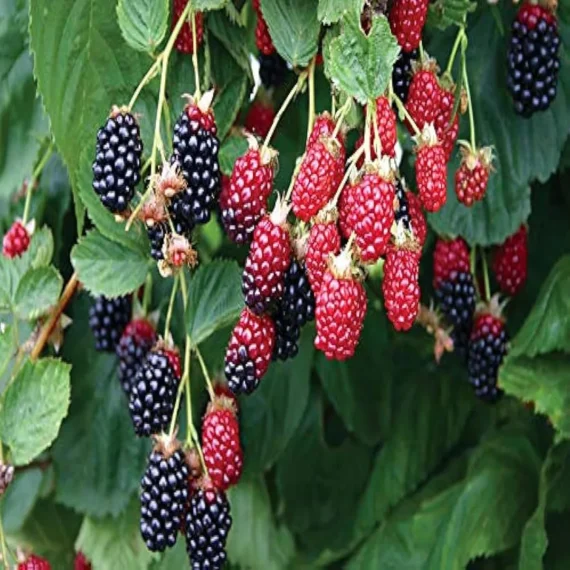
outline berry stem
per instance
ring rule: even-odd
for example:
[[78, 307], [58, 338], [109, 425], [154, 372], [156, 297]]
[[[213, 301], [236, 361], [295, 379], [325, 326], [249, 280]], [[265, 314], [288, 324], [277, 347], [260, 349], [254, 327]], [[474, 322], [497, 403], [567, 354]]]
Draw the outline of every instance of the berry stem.
[[180, 279], [178, 275], [174, 279], [173, 286], [171, 292], [168, 308], [165, 324], [164, 335], [163, 335], [165, 339], [168, 338], [173, 310], [174, 305], [178, 286]]
[[315, 118], [315, 58], [313, 58], [309, 64], [308, 77], [308, 86], [309, 110], [307, 132], [307, 140], [309, 139], [313, 126]]
[[451, 76], [451, 72], [454, 64], [458, 49], [462, 42], [465, 31], [464, 25], [459, 27], [459, 28], [448, 62], [444, 76], [445, 75]]
[[392, 93], [393, 101], [395, 102], [399, 112], [401, 116], [403, 115], [410, 123], [416, 135], [418, 136], [421, 134], [420, 130], [415, 122], [406, 109], [405, 106], [399, 97], [393, 92]]
[[420, 41], [419, 47], [419, 51], [420, 61], [423, 62], [425, 58], [424, 48], [423, 45], [423, 41]]
[[333, 140], [337, 137], [339, 131], [342, 126], [345, 117], [348, 113], [352, 104], [350, 96], [347, 100], [339, 110], [337, 115], [336, 120], [335, 128], [331, 136]]
[[[192, 40], [193, 50], [192, 61], [194, 73], [195, 87], [195, 96], [196, 100], [200, 100], [201, 96], [200, 82], [198, 62], [197, 34], [196, 25], [196, 14], [192, 9], [191, 14]], [[190, 6], [191, 2], [188, 3]]]
[[490, 286], [488, 266], [486, 257], [484, 253], [484, 251], [482, 255], [483, 267], [483, 272], [485, 292], [485, 300], [488, 301], [490, 300]]
[[0, 541], [2, 556], [2, 560], [4, 568], [6, 569], [10, 568], [9, 564], [8, 553], [2, 520], [2, 517], [0, 517]]
[[374, 146], [376, 155], [379, 159], [382, 153], [382, 146], [380, 138], [379, 131], [377, 116], [377, 109], [376, 100], [372, 101], [373, 105], [373, 112], [372, 123], [374, 131]]
[[371, 162], [371, 110], [370, 105], [366, 105], [366, 114], [364, 136], [364, 145], [366, 162]]
[[142, 307], [144, 317], [148, 314], [148, 310], [150, 305], [152, 294], [152, 274], [153, 273], [149, 272], [145, 280]]
[[194, 346], [194, 350], [196, 354], [198, 360], [203, 374], [206, 381], [208, 392], [209, 392], [210, 400], [213, 400], [215, 396], [213, 385], [204, 360], [198, 346]]
[[30, 354], [30, 359], [33, 361], [38, 358], [42, 351], [63, 312], [73, 296], [79, 284], [78, 276], [75, 271], [69, 280], [64, 290], [56, 307], [50, 317], [41, 330], [36, 342]]
[[157, 56], [157, 57], [153, 64], [149, 69], [137, 87], [131, 98], [129, 102], [128, 107], [129, 112], [131, 112], [133, 107], [137, 100], [144, 87], [155, 77], [157, 73], [160, 68], [162, 57], [162, 53]]
[[343, 178], [339, 185], [331, 203], [335, 207], [338, 200], [343, 189], [354, 170], [355, 165], [357, 161], [362, 155], [365, 152], [364, 145], [363, 145], [353, 153], [347, 162], [347, 169]]
[[[177, 419], [181, 403], [182, 393], [189, 390], [189, 383], [186, 381], [189, 376], [189, 372], [190, 368], [189, 359], [186, 354], [188, 351], [189, 343], [187, 342], [187, 347], [185, 353], [184, 370], [182, 378], [180, 380], [177, 392], [175, 404], [171, 421], [169, 429], [169, 438], [172, 438], [177, 424]], [[190, 420], [191, 422], [191, 415]]]
[[261, 156], [265, 152], [280, 121], [288, 106], [300, 90], [304, 83], [307, 77], [307, 71], [301, 73], [296, 83], [290, 91], [280, 108], [275, 117], [261, 149]]
[[470, 138], [472, 150], [476, 148], [476, 142], [475, 125], [473, 108], [468, 76], [467, 70], [466, 57], [466, 41], [462, 41], [462, 70], [465, 88], [467, 96], [468, 102], [468, 107], [470, 130]]
[[26, 189], [26, 198], [22, 220], [22, 224], [25, 226], [28, 220], [31, 203], [31, 198], [34, 187], [43, 169], [52, 155], [54, 148], [53, 141], [50, 141], [48, 147], [33, 172], [30, 180]]

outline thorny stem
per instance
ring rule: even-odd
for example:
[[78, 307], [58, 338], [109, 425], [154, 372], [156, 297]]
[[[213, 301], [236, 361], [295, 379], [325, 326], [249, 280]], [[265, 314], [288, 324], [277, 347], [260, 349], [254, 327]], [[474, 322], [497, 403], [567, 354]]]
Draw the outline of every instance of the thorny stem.
[[156, 172], [156, 156], [161, 135], [160, 130], [162, 111], [165, 99], [166, 91], [166, 82], [168, 71], [169, 58], [179, 33], [189, 14], [191, 7], [191, 3], [189, 2], [180, 16], [164, 50], [156, 61], [161, 61], [161, 77], [155, 124], [153, 143], [151, 153], [151, 172], [150, 174], [151, 184], [144, 194], [139, 203], [129, 218], [126, 225], [126, 231], [129, 231], [132, 224], [146, 200], [152, 188], [152, 181], [154, 180]]
[[52, 155], [54, 148], [53, 141], [50, 141], [49, 146], [34, 170], [31, 178], [26, 189], [26, 198], [22, 220], [23, 225], [27, 224], [31, 203], [31, 198], [34, 187], [43, 169]]
[[179, 282], [180, 278], [177, 274], [174, 279], [173, 285], [170, 297], [166, 319], [165, 324], [164, 335], [163, 335], [165, 339], [168, 338], [173, 310], [174, 305]]
[[362, 146], [354, 152], [352, 156], [348, 159], [347, 164], [347, 169], [343, 178], [339, 185], [332, 201], [332, 205], [336, 205], [342, 191], [354, 169], [355, 164], [365, 151], [364, 146]]
[[451, 76], [451, 73], [458, 49], [462, 42], [465, 31], [464, 25], [460, 26], [449, 58], [447, 67], [444, 75]]
[[416, 135], [420, 135], [421, 132], [415, 121], [413, 119], [408, 112], [400, 98], [394, 93], [392, 93], [393, 99], [397, 106], [399, 111], [410, 123]]
[[215, 396], [213, 385], [204, 360], [200, 351], [196, 345], [194, 348], [195, 352], [200, 365], [201, 369], [206, 381], [207, 387], [211, 400], [213, 400]]
[[307, 133], [307, 140], [309, 139], [313, 126], [315, 118], [315, 58], [313, 58], [310, 63], [308, 73], [308, 85], [309, 111]]
[[466, 59], [466, 49], [465, 42], [463, 42], [462, 47], [462, 63], [464, 84], [467, 96], [468, 102], [468, 106], [470, 129], [470, 133], [471, 145], [474, 150], [475, 148], [476, 139], [475, 132], [475, 125], [473, 108], [472, 103], [472, 99], [470, 93], [470, 89], [467, 70]]
[[288, 106], [300, 90], [304, 83], [307, 77], [307, 72], [300, 73], [300, 75], [296, 83], [290, 91], [276, 115], [269, 131], [265, 139], [261, 152], [262, 155], [267, 148], [276, 129], [280, 121]]
[[33, 361], [38, 358], [55, 327], [65, 308], [70, 301], [79, 283], [77, 273], [73, 273], [66, 286], [55, 309], [48, 320], [44, 325], [30, 354], [30, 359]]
[[192, 39], [193, 51], [192, 57], [192, 61], [194, 73], [195, 85], [195, 90], [196, 98], [198, 101], [201, 97], [200, 80], [199, 74], [198, 59], [197, 37], [196, 22], [196, 14], [193, 10], [191, 13]]
[[487, 260], [485, 255], [483, 251], [482, 259], [483, 263], [484, 288], [485, 286], [485, 300], [488, 301], [490, 300], [490, 289], [489, 274]]

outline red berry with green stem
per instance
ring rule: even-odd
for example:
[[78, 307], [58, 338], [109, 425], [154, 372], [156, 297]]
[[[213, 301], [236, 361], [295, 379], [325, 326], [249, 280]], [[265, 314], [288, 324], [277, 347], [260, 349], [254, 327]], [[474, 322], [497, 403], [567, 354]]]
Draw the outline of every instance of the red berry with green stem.
[[492, 268], [499, 286], [504, 293], [512, 296], [518, 293], [523, 287], [527, 277], [528, 253], [528, 231], [526, 225], [521, 225], [517, 232], [506, 239], [504, 243], [497, 248], [494, 255]]
[[310, 230], [306, 248], [305, 263], [311, 287], [315, 295], [319, 291], [328, 262], [329, 258], [332, 254], [337, 255], [340, 251], [341, 239], [336, 220], [337, 216], [336, 211], [331, 213], [323, 212], [315, 221]]
[[471, 206], [476, 202], [484, 198], [487, 188], [489, 177], [492, 167], [492, 150], [489, 146], [478, 149], [473, 148], [470, 144], [464, 143], [461, 147], [461, 162], [459, 167], [455, 174], [455, 190], [458, 200], [467, 206]]
[[434, 124], [437, 136], [441, 143], [444, 150], [447, 162], [450, 159], [459, 133], [459, 109], [455, 114], [451, 122], [455, 101], [454, 89], [442, 89], [439, 110], [434, 120]]
[[435, 212], [441, 209], [445, 203], [447, 198], [447, 163], [444, 150], [441, 144], [438, 140], [433, 125], [427, 125], [422, 132], [417, 138], [418, 143], [415, 149], [416, 157], [415, 169], [416, 175], [416, 183], [418, 190], [419, 196], [424, 207], [428, 212]]
[[420, 199], [417, 195], [410, 191], [405, 194], [408, 200], [408, 206], [410, 218], [411, 229], [419, 244], [420, 248], [422, 248], [427, 237], [427, 225]]
[[25, 561], [18, 564], [18, 570], [51, 570], [51, 566], [49, 562], [43, 558], [35, 555], [29, 555]]
[[275, 52], [275, 47], [271, 38], [267, 24], [264, 18], [259, 5], [258, 4], [256, 10], [257, 16], [257, 20], [255, 32], [256, 46], [263, 55], [268, 56]]
[[30, 236], [25, 226], [18, 220], [16, 220], [4, 236], [3, 240], [2, 253], [4, 257], [9, 258], [19, 257], [28, 249], [30, 241]]
[[245, 118], [244, 125], [247, 130], [260, 137], [265, 138], [271, 127], [275, 118], [275, 111], [271, 104], [262, 102], [261, 100], [255, 100], [249, 109]]
[[[377, 123], [370, 126], [370, 155], [372, 160], [377, 159], [376, 144], [376, 128], [377, 126], [378, 136], [382, 156], [388, 156], [393, 158], [395, 156], [397, 139], [397, 131], [396, 116], [387, 97], [381, 96], [376, 99], [376, 105], [375, 122]], [[364, 143], [364, 137], [361, 135], [356, 144], [356, 149], [360, 148]], [[363, 164], [364, 159], [362, 156], [358, 162], [358, 167]]]
[[446, 240], [439, 237], [436, 241], [433, 258], [433, 281], [434, 289], [438, 289], [441, 283], [450, 279], [458, 273], [466, 272], [470, 273], [470, 252], [468, 244], [460, 237], [450, 240]]
[[[191, 21], [189, 17], [187, 22], [183, 24], [176, 40], [175, 47], [179, 52], [187, 54], [193, 54], [193, 33]], [[174, 0], [172, 24], [172, 28], [174, 28], [190, 0]], [[195, 19], [196, 35], [196, 44], [198, 48], [201, 44], [203, 39], [203, 14], [197, 11], [194, 15]]]
[[[411, 81], [406, 104], [406, 109], [409, 114], [419, 129], [422, 130], [426, 124], [435, 122], [440, 112], [442, 95], [442, 90], [439, 84], [435, 71], [436, 66], [433, 61], [428, 61], [424, 67], [420, 67], [413, 75]], [[409, 131], [414, 132], [413, 127], [409, 121], [405, 121]]]
[[423, 29], [427, 16], [429, 0], [395, 0], [390, 11], [389, 20], [392, 33], [396, 36], [398, 43], [404, 52], [410, 52], [416, 49], [420, 44]]

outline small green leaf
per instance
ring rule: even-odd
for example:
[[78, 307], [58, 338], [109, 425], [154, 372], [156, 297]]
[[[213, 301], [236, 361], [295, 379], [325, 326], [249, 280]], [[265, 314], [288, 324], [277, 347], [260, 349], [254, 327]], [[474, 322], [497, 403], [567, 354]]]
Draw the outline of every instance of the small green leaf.
[[200, 266], [190, 281], [187, 315], [187, 331], [195, 345], [200, 344], [217, 330], [229, 324], [238, 317], [243, 307], [243, 296], [241, 292], [241, 271], [235, 261], [217, 260], [209, 264]]
[[79, 276], [79, 279], [90, 292], [95, 295], [104, 295], [108, 297], [116, 297], [133, 291], [139, 287], [144, 281], [151, 264], [150, 258], [138, 251], [133, 251], [118, 243], [112, 242], [97, 231], [93, 230], [80, 239], [71, 252], [72, 263]]
[[317, 17], [317, 7], [316, 2], [303, 0], [261, 0], [261, 10], [269, 28], [270, 35], [279, 54], [294, 67], [306, 67], [317, 52], [320, 27]]
[[146, 52], [152, 55], [164, 38], [168, 28], [169, 12], [169, 0], [119, 0], [117, 7], [118, 22], [123, 36], [130, 47], [138, 51]]
[[475, 11], [477, 3], [470, 0], [437, 0], [429, 5], [427, 25], [430, 27], [435, 27], [443, 31], [452, 25], [461, 26], [468, 14]]
[[84, 519], [76, 543], [77, 550], [83, 552], [94, 568], [105, 570], [119, 569], [124, 570], [145, 570], [150, 564], [154, 556], [145, 546], [140, 535], [139, 525], [140, 515], [140, 508], [137, 501], [133, 501], [127, 509], [117, 518], [110, 517], [99, 519], [88, 517]]
[[360, 14], [362, 11], [364, 4], [364, 0], [319, 0], [318, 7], [318, 18], [324, 25], [328, 25], [336, 23], [349, 11]]
[[386, 91], [391, 78], [392, 68], [399, 54], [399, 47], [394, 37], [391, 33], [387, 19], [383, 16], [374, 17], [369, 35], [365, 34], [361, 28], [358, 14], [349, 11], [341, 21], [342, 33], [327, 43], [327, 51], [325, 61], [325, 70], [327, 75], [335, 85], [355, 98], [363, 105], [370, 99], [375, 99]]
[[24, 320], [34, 319], [48, 312], [50, 308], [56, 304], [62, 288], [63, 280], [61, 276], [53, 266], [27, 270], [20, 282], [16, 291], [14, 301], [15, 306], [14, 308], [16, 316]]
[[[216, 11], [209, 15], [207, 20], [208, 28], [216, 38], [220, 41], [235, 60], [242, 70], [251, 75], [251, 68], [246, 38], [246, 30], [230, 19], [226, 12]], [[227, 6], [234, 6], [231, 3]]]
[[3, 442], [10, 447], [14, 465], [24, 465], [28, 463], [49, 446], [57, 436], [62, 420], [67, 414], [70, 396], [70, 366], [56, 359], [48, 358], [34, 362], [26, 361], [4, 394], [0, 419], [0, 435]]
[[46, 225], [40, 229], [35, 231], [31, 238], [29, 247], [22, 257], [24, 261], [29, 260], [31, 267], [36, 268], [48, 266], [52, 259], [54, 250], [54, 242], [51, 230]]
[[220, 170], [226, 175], [230, 177], [235, 161], [247, 151], [248, 147], [247, 141], [244, 137], [236, 136], [228, 136], [220, 148], [219, 155]]

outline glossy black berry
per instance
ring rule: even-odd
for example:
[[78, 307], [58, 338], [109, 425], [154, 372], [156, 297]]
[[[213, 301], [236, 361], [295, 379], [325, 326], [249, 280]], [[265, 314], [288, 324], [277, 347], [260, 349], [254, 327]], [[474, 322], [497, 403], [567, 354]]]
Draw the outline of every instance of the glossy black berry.
[[138, 436], [149, 436], [168, 429], [172, 417], [178, 383], [178, 378], [167, 355], [161, 351], [152, 351], [147, 354], [143, 364], [139, 369], [133, 381], [130, 394], [129, 407], [135, 431]]
[[219, 570], [223, 567], [226, 560], [225, 546], [232, 521], [230, 513], [230, 506], [224, 491], [198, 489], [192, 496], [190, 500], [190, 506], [186, 516], [186, 533], [187, 549], [192, 570]]
[[140, 181], [141, 158], [143, 147], [137, 122], [132, 113], [115, 110], [107, 120], [104, 126], [99, 129], [97, 136], [95, 159], [92, 166], [93, 176], [93, 187], [105, 207], [114, 213], [123, 212], [128, 206], [135, 193], [135, 187]]
[[395, 188], [396, 186], [396, 197], [398, 201], [398, 207], [395, 212], [395, 220], [398, 224], [401, 220], [405, 229], [409, 231], [411, 230], [410, 221], [409, 205], [404, 186], [400, 179], [396, 179]]
[[560, 65], [559, 55], [560, 39], [557, 23], [555, 16], [544, 7], [524, 2], [521, 7], [512, 25], [507, 57], [507, 86], [513, 100], [515, 111], [524, 117], [530, 117], [534, 112], [546, 110], [556, 97], [558, 77]]
[[418, 49], [408, 52], [409, 53], [401, 51], [393, 67], [392, 76], [392, 80], [394, 91], [399, 98], [404, 102], [406, 102], [412, 75], [412, 62], [418, 58]]
[[497, 386], [499, 368], [507, 351], [508, 336], [503, 321], [489, 314], [479, 315], [475, 320], [469, 343], [467, 365], [469, 382], [474, 387], [476, 395], [484, 401], [492, 402], [497, 400], [503, 392]]
[[140, 527], [141, 535], [148, 549], [154, 552], [158, 551], [163, 552], [165, 548], [174, 546], [186, 510], [188, 499], [188, 487], [189, 471], [184, 454], [180, 448], [167, 457], [160, 451], [156, 450], [150, 453], [147, 467], [141, 481], [141, 510]]
[[147, 226], [147, 234], [149, 239], [151, 250], [151, 255], [155, 260], [159, 261], [164, 258], [163, 249], [164, 240], [169, 230], [169, 226], [167, 222], [159, 222], [161, 223], [156, 223], [151, 227]]
[[259, 54], [259, 70], [261, 82], [266, 88], [279, 87], [284, 83], [288, 72], [287, 62], [276, 52], [275, 52], [270, 55]]
[[294, 259], [285, 274], [283, 294], [279, 302], [274, 316], [276, 339], [272, 358], [284, 360], [294, 357], [298, 352], [298, 344], [301, 328], [304, 324], [314, 319], [315, 311], [315, 300], [304, 266]]
[[114, 352], [124, 330], [131, 318], [131, 297], [127, 296], [110, 299], [103, 296], [95, 298], [89, 312], [89, 324], [95, 338], [95, 346], [96, 350], [101, 351]]
[[203, 224], [209, 221], [212, 211], [215, 207], [221, 188], [221, 177], [218, 160], [219, 142], [214, 130], [208, 130], [201, 125], [200, 121], [189, 117], [186, 108], [181, 114], [174, 126], [172, 162], [176, 162], [179, 166], [187, 184], [187, 188], [172, 198], [170, 208], [171, 215], [177, 232], [182, 234], [187, 233], [197, 224]]

